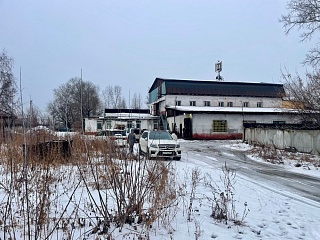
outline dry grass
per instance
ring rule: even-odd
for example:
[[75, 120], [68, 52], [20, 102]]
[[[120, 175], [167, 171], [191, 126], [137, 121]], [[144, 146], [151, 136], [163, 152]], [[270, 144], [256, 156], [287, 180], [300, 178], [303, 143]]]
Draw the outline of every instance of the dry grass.
[[289, 164], [296, 166], [312, 166], [316, 168], [320, 168], [320, 158], [319, 156], [306, 153], [300, 153], [295, 151], [287, 150], [283, 150], [277, 149], [273, 146], [268, 146], [255, 144], [254, 148], [250, 150], [250, 153], [254, 156], [258, 157], [268, 162], [275, 164], [284, 164], [284, 161], [289, 161]]
[[0, 168], [1, 173], [0, 184], [0, 227], [1, 239], [16, 239], [17, 234], [24, 233], [27, 239], [70, 239], [75, 233], [84, 238], [94, 235], [102, 235], [111, 240], [116, 228], [121, 233], [124, 226], [130, 227], [132, 236], [147, 238], [150, 227], [157, 219], [159, 224], [168, 225], [171, 220], [166, 212], [172, 210], [177, 198], [174, 175], [170, 162], [156, 161], [146, 161], [143, 157], [128, 155], [126, 148], [119, 148], [113, 144], [102, 141], [98, 141], [82, 135], [77, 135], [64, 139], [70, 152], [59, 145], [49, 145], [58, 138], [47, 132], [34, 132], [25, 134], [14, 134], [7, 143], [1, 145]]

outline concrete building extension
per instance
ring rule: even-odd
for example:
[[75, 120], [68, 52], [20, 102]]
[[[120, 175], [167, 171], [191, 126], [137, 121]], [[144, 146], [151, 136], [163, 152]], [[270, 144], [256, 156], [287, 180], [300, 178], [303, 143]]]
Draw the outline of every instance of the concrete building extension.
[[151, 129], [158, 128], [158, 116], [154, 116], [149, 113], [149, 109], [105, 109], [103, 116], [97, 116], [84, 119], [85, 125], [85, 130], [86, 134], [94, 134], [102, 130], [113, 129], [122, 129], [137, 128], [142, 130], [145, 129]]

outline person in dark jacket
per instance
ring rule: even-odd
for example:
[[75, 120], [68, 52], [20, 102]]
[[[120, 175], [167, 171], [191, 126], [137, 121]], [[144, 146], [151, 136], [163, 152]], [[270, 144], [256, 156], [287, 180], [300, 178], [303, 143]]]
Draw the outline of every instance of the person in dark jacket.
[[133, 153], [133, 147], [136, 140], [136, 137], [133, 131], [131, 129], [131, 131], [128, 136], [129, 152], [132, 153]]

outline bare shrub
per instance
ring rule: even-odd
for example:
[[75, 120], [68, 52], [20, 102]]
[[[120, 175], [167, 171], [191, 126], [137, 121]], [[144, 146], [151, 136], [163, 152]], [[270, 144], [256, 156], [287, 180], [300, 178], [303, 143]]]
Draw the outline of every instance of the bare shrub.
[[[83, 239], [91, 235], [103, 235], [111, 240], [115, 233], [115, 229], [119, 229], [118, 234], [121, 234], [124, 225], [131, 229], [131, 236], [148, 238], [150, 228], [157, 219], [159, 224], [170, 228], [171, 217], [175, 217], [177, 196], [175, 185], [175, 176], [170, 162], [158, 161], [150, 161], [138, 156], [127, 155], [127, 149], [118, 147], [111, 143], [93, 140], [86, 136], [77, 134], [71, 137], [59, 138], [49, 133], [35, 132], [25, 136], [15, 133], [7, 145], [2, 144], [0, 163], [0, 193], [3, 197], [0, 201], [0, 230], [2, 239], [17, 239], [16, 235], [24, 233], [26, 238], [31, 239], [64, 238], [72, 238], [76, 231]], [[70, 143], [71, 155], [66, 158], [54, 149], [43, 155], [38, 154], [30, 155], [25, 143], [31, 146], [56, 140], [65, 140]]]
[[320, 165], [320, 160], [319, 156], [310, 154], [308, 153], [303, 153], [297, 152], [296, 148], [289, 147], [285, 149], [281, 150], [282, 149], [276, 149], [275, 146], [268, 146], [260, 144], [260, 145], [256, 143], [254, 148], [250, 150], [251, 154], [260, 158], [267, 162], [269, 162], [275, 164], [284, 164], [284, 160], [289, 160], [289, 164], [291, 164], [295, 166], [305, 166], [308, 168], [313, 165], [314, 167], [318, 168]]
[[235, 170], [229, 168], [226, 163], [222, 168], [223, 174], [220, 178], [223, 186], [221, 187], [217, 184], [212, 184], [211, 179], [210, 181], [210, 176], [207, 176], [206, 185], [212, 189], [213, 196], [212, 201], [212, 210], [211, 217], [228, 225], [228, 221], [232, 221], [235, 225], [240, 225], [244, 224], [244, 221], [249, 211], [247, 207], [247, 203], [244, 203], [244, 210], [241, 216], [236, 209], [235, 190], [234, 186], [235, 184], [235, 180], [236, 174]]
[[189, 205], [187, 213], [188, 215], [188, 221], [192, 221], [191, 216], [193, 209], [193, 202], [195, 198], [196, 190], [197, 185], [199, 184], [201, 173], [199, 169], [197, 168], [196, 168], [192, 170], [192, 181], [190, 197]]
[[283, 152], [278, 149], [275, 148], [275, 146], [269, 146], [262, 144], [255, 144], [255, 149], [254, 147], [251, 151], [251, 153], [266, 161], [274, 164], [278, 164], [283, 163], [284, 157]]

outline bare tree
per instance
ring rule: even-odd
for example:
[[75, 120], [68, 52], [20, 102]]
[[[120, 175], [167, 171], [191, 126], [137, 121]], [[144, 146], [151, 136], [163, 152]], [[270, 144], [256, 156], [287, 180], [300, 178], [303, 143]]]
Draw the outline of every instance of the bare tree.
[[[298, 75], [294, 76], [286, 72], [281, 75], [285, 82], [285, 86], [290, 102], [291, 106], [301, 113], [302, 119], [306, 122], [311, 122], [320, 126], [320, 87], [320, 72], [318, 68], [320, 63], [320, 49], [317, 44], [314, 48], [310, 49], [305, 59], [302, 64], [308, 64], [313, 68], [313, 72], [306, 73], [305, 79]], [[288, 13], [281, 16], [280, 21], [285, 29], [287, 36], [295, 27], [300, 33], [301, 41], [306, 41], [311, 39], [320, 32], [320, 0], [290, 0], [287, 4]]]
[[296, 77], [293, 77], [289, 74], [283, 74], [282, 76], [286, 83], [284, 85], [292, 108], [293, 108], [300, 113], [302, 120], [306, 123], [312, 123], [312, 126], [316, 125], [316, 126], [320, 127], [320, 87], [319, 89], [320, 83], [320, 71], [311, 74], [307, 74], [306, 79], [302, 79], [298, 74]]
[[122, 94], [122, 90], [121, 86], [117, 85], [115, 86], [114, 87], [114, 99], [113, 108], [119, 108], [120, 102], [121, 102]]
[[9, 115], [13, 115], [15, 103], [14, 105], [14, 99], [17, 92], [16, 86], [16, 82], [14, 76], [12, 72], [14, 63], [13, 58], [9, 57], [6, 52], [4, 49], [0, 55], [0, 108], [1, 114]]
[[[320, 0], [292, 0], [287, 3], [288, 14], [282, 15], [279, 21], [282, 22], [285, 29], [285, 33], [288, 35], [295, 27], [301, 32], [300, 37], [302, 41], [310, 40], [314, 35], [319, 33], [320, 27]], [[303, 63], [305, 64], [309, 64], [314, 67], [319, 65], [320, 61], [320, 49], [317, 44], [314, 48], [310, 49], [306, 56], [306, 58]]]
[[107, 86], [105, 90], [103, 90], [104, 107], [110, 109], [114, 101], [113, 88], [110, 84], [109, 86]]
[[122, 97], [121, 96], [119, 103], [118, 108], [122, 109], [126, 109], [127, 107], [125, 99]]
[[134, 94], [131, 101], [131, 108], [136, 109], [141, 109], [142, 105], [142, 98], [140, 92], [139, 94], [135, 93]]
[[122, 90], [121, 86], [118, 85], [114, 86], [109, 85], [103, 92], [103, 95], [105, 108], [111, 108], [115, 109], [120, 108], [126, 108], [126, 102], [123, 96], [122, 95]]
[[72, 78], [65, 84], [63, 84], [56, 89], [54, 89], [54, 100], [48, 104], [48, 110], [53, 117], [54, 117], [55, 121], [69, 128], [81, 128], [81, 123], [83, 118], [91, 116], [97, 114], [100, 108], [99, 88], [92, 83], [88, 81], [83, 81], [78, 78]]

